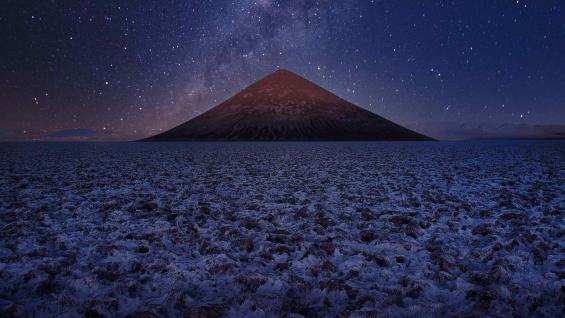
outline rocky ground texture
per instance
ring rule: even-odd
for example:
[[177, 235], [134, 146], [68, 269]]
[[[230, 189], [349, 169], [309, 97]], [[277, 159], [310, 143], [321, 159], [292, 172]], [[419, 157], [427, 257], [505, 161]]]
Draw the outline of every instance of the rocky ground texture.
[[107, 317], [302, 317], [483, 316], [558, 317], [565, 311], [565, 142], [483, 142], [325, 143], [194, 143], [0, 144], [0, 308], [0, 316]]

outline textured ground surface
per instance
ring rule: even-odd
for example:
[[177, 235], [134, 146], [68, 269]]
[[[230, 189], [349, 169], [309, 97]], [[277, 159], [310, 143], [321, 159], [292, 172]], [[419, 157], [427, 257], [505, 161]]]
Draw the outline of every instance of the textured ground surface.
[[170, 316], [174, 317], [367, 316], [378, 312], [380, 316], [561, 316], [565, 307], [565, 142], [521, 142], [409, 143], [256, 143], [0, 144], [0, 316], [124, 317]]

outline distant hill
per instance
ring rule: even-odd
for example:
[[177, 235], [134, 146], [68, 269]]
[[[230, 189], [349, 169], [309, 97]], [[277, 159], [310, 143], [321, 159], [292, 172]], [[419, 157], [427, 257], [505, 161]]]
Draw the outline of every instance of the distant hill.
[[461, 123], [437, 122], [421, 122], [410, 125], [429, 136], [439, 137], [443, 140], [471, 140], [494, 139], [501, 139], [505, 140], [514, 139], [537, 140], [554, 140], [565, 139], [565, 125], [561, 124], [538, 124], [516, 123], [469, 122]]
[[219, 105], [179, 126], [144, 140], [151, 141], [245, 140], [297, 140], [433, 140], [428, 137], [403, 127], [360, 107], [356, 106], [313, 83], [287, 70], [278, 70], [255, 83]]

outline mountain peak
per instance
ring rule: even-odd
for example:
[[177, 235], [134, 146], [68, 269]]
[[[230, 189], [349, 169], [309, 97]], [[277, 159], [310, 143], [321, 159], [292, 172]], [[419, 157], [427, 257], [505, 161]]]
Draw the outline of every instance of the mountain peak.
[[263, 78], [265, 79], [270, 78], [274, 78], [290, 80], [303, 81], [308, 81], [303, 77], [289, 70], [285, 69], [278, 69]]
[[246, 88], [230, 100], [239, 104], [286, 105], [294, 104], [297, 105], [306, 101], [311, 104], [328, 103], [340, 104], [341, 99], [330, 92], [303, 77], [285, 69], [279, 69], [256, 82]]
[[282, 81], [286, 83], [287, 84], [292, 81], [299, 82], [305, 82], [303, 81], [310, 82], [301, 76], [295, 73], [285, 69], [278, 69], [257, 82], [255, 83], [260, 83], [266, 81]]
[[283, 68], [279, 69], [278, 69], [271, 73], [271, 75], [278, 74], [287, 74], [296, 75], [296, 74], [286, 69], [281, 69]]
[[350, 103], [308, 80], [288, 70], [279, 69], [256, 82], [222, 103], [203, 114], [181, 125], [146, 140], [431, 140], [429, 138], [407, 129], [364, 109]]

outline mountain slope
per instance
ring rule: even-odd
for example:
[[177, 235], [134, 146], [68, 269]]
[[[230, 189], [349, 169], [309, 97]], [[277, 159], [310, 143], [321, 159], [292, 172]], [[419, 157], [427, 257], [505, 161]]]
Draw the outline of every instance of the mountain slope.
[[219, 140], [430, 140], [430, 138], [407, 129], [342, 99], [311, 82], [291, 72], [284, 70], [278, 70], [250, 86], [219, 105], [179, 126], [155, 136], [145, 139], [147, 141]]

